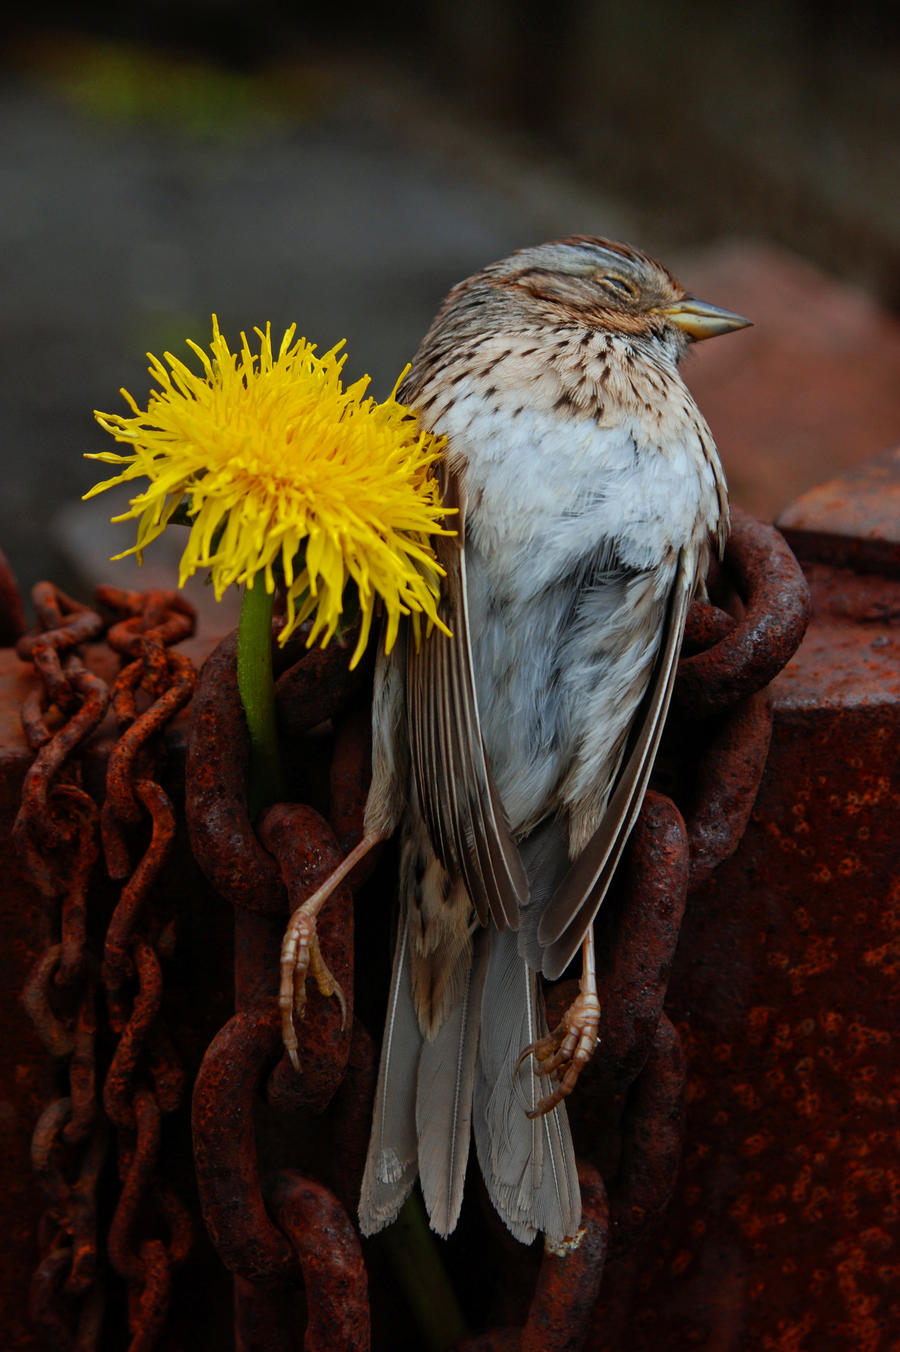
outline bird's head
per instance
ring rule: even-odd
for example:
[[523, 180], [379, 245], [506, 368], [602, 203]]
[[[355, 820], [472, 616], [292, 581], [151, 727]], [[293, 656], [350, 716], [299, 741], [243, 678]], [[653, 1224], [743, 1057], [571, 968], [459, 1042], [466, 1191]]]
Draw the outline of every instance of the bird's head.
[[531, 310], [544, 322], [571, 322], [612, 331], [638, 339], [661, 341], [679, 357], [689, 343], [745, 327], [752, 322], [739, 315], [691, 297], [665, 267], [646, 254], [629, 246], [598, 238], [575, 236], [518, 251], [483, 270], [475, 279], [495, 291], [506, 292], [520, 314]]

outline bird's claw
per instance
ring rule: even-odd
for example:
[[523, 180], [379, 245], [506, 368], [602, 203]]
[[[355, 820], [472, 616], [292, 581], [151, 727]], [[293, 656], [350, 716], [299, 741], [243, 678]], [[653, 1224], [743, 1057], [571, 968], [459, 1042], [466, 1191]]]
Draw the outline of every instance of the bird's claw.
[[559, 1075], [555, 1090], [541, 1099], [533, 1110], [528, 1111], [527, 1116], [533, 1118], [547, 1114], [572, 1092], [582, 1070], [591, 1057], [598, 1041], [600, 1006], [596, 994], [581, 992], [567, 1009], [556, 1028], [524, 1049], [516, 1064], [516, 1072], [529, 1054], [534, 1057], [538, 1075]]
[[320, 993], [325, 997], [336, 996], [341, 1010], [341, 1031], [345, 1028], [347, 1012], [346, 1000], [341, 987], [323, 959], [317, 934], [316, 911], [310, 909], [308, 903], [299, 907], [292, 916], [282, 944], [280, 965], [281, 977], [279, 999], [284, 1047], [295, 1070], [300, 1071], [296, 1021], [303, 1018], [305, 1012], [307, 976], [312, 976]]

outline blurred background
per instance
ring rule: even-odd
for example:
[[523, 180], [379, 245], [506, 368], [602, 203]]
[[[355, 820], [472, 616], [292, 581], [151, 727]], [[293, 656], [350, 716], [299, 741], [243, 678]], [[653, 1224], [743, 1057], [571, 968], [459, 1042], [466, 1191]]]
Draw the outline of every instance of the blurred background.
[[25, 586], [45, 575], [86, 598], [97, 581], [171, 585], [172, 564], [161, 541], [141, 574], [107, 557], [133, 540], [133, 526], [108, 526], [115, 502], [78, 500], [103, 471], [82, 453], [112, 448], [91, 410], [122, 411], [121, 385], [143, 403], [150, 387], [145, 354], [208, 341], [212, 311], [229, 337], [270, 320], [276, 333], [292, 322], [322, 349], [346, 337], [349, 375], [371, 374], [375, 394], [387, 394], [450, 284], [514, 248], [572, 232], [626, 239], [663, 258], [693, 293], [751, 316], [755, 329], [697, 349], [684, 369], [722, 449], [735, 500], [769, 519], [801, 492], [900, 440], [900, 194], [898, 190], [898, 7], [873, 0], [764, 0], [737, 6], [710, 0], [439, 0], [339, 6], [204, 0], [136, 0], [132, 3], [32, 4], [6, 23], [0, 70], [0, 443], [4, 459], [0, 543]]

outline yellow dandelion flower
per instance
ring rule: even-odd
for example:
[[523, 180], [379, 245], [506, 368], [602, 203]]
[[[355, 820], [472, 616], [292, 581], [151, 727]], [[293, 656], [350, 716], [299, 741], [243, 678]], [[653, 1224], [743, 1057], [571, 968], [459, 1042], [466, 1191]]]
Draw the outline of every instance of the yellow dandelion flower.
[[368, 376], [342, 389], [343, 342], [320, 357], [292, 325], [273, 354], [270, 326], [256, 330], [260, 351], [255, 355], [242, 332], [240, 352], [232, 353], [213, 315], [211, 356], [194, 342], [187, 343], [203, 367], [199, 375], [167, 351], [162, 362], [149, 353], [150, 373], [158, 384], [143, 411], [126, 390], [121, 391], [134, 416], [95, 412], [96, 421], [131, 453], [105, 452], [88, 457], [122, 467], [115, 476], [95, 486], [85, 497], [142, 477], [150, 482], [115, 521], [138, 518], [136, 545], [116, 558], [141, 552], [163, 532], [182, 502], [191, 528], [180, 565], [179, 585], [198, 570], [209, 570], [217, 599], [233, 583], [252, 587], [261, 573], [267, 593], [274, 592], [276, 565], [283, 569], [288, 609], [281, 642], [306, 618], [313, 617], [309, 641], [328, 642], [339, 625], [347, 581], [355, 582], [363, 624], [351, 664], [356, 665], [365, 647], [378, 597], [387, 615], [385, 646], [392, 647], [402, 615], [422, 615], [445, 630], [436, 610], [440, 573], [429, 541], [446, 515], [431, 468], [441, 452], [441, 441], [420, 429], [409, 409], [396, 400], [396, 388], [383, 404], [365, 396]]

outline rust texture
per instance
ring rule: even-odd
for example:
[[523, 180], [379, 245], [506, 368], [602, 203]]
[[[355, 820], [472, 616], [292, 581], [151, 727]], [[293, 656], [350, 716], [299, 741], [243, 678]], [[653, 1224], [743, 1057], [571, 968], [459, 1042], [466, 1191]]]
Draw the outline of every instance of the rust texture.
[[[799, 643], [808, 614], [808, 592], [796, 564], [774, 531], [741, 517], [732, 540], [718, 598], [735, 614], [705, 603], [691, 619], [691, 645], [679, 682], [679, 698], [694, 750], [704, 748], [697, 771], [683, 789], [686, 820], [669, 796], [651, 791], [634, 834], [618, 895], [599, 920], [603, 1022], [600, 1045], [572, 1116], [586, 1181], [587, 1236], [577, 1258], [543, 1260], [524, 1327], [514, 1333], [503, 1322], [473, 1346], [576, 1347], [585, 1339], [606, 1256], [627, 1253], [662, 1215], [677, 1179], [684, 1105], [684, 1059], [679, 1034], [663, 1010], [690, 879], [699, 881], [735, 850], [752, 808], [770, 739], [771, 711], [761, 690]], [[314, 808], [278, 803], [252, 824], [246, 807], [247, 740], [234, 677], [234, 643], [228, 639], [206, 664], [194, 703], [188, 764], [187, 811], [196, 855], [210, 880], [235, 907], [235, 1015], [208, 1049], [194, 1092], [194, 1139], [203, 1216], [217, 1251], [238, 1282], [238, 1344], [247, 1349], [291, 1344], [272, 1330], [259, 1289], [274, 1285], [283, 1294], [297, 1260], [273, 1201], [287, 1186], [283, 1169], [266, 1175], [262, 1105], [283, 1122], [302, 1123], [297, 1153], [314, 1159], [308, 1114], [325, 1113], [334, 1139], [348, 1146], [328, 1205], [353, 1207], [365, 1147], [374, 1058], [365, 1046], [366, 1094], [351, 1123], [341, 1082], [362, 1026], [348, 1018], [342, 1031], [337, 1001], [321, 999], [313, 987], [301, 1037], [302, 1074], [296, 1077], [281, 1054], [274, 1000], [278, 950], [286, 914], [316, 887], [359, 836], [368, 778], [368, 714], [354, 703], [343, 651], [306, 653], [278, 676], [280, 721], [287, 747], [300, 743], [315, 762], [315, 726], [329, 720], [328, 768], [294, 763], [294, 773], [325, 805], [328, 822]], [[365, 879], [357, 877], [328, 904], [320, 933], [325, 955], [346, 992], [352, 988], [352, 893]], [[345, 1279], [339, 1245], [330, 1254], [319, 1245], [315, 1300], [330, 1308]], [[307, 1291], [308, 1346], [317, 1346], [315, 1303]], [[311, 1189], [313, 1179], [292, 1176], [291, 1189]], [[551, 1004], [566, 1000], [565, 985], [551, 993]]]
[[809, 620], [809, 593], [798, 563], [778, 532], [735, 509], [725, 557], [726, 566], [743, 603], [743, 613], [731, 630], [705, 651], [682, 658], [674, 699], [677, 708], [696, 714], [707, 714], [730, 708], [738, 701], [764, 688], [780, 672], [800, 644]]
[[871, 573], [892, 577], [900, 576], [900, 445], [882, 455], [854, 468], [806, 493], [782, 512], [777, 524], [803, 565], [823, 563], [839, 568], [849, 568], [855, 573]]
[[254, 1111], [261, 1079], [281, 1054], [280, 1024], [273, 1001], [264, 1007], [237, 1012], [210, 1045], [195, 1085], [193, 1099], [194, 1150], [200, 1196], [207, 1228], [220, 1256], [229, 1270], [251, 1282], [280, 1277], [293, 1265], [290, 1247], [269, 1216], [263, 1199], [261, 1169], [256, 1147]]
[[[205, 664], [193, 710], [188, 757], [187, 813], [196, 855], [208, 877], [235, 907], [235, 1014], [210, 1045], [198, 1075], [193, 1098], [194, 1149], [204, 1222], [222, 1261], [236, 1277], [236, 1346], [246, 1352], [296, 1347], [366, 1349], [371, 1345], [366, 1273], [359, 1241], [347, 1212], [354, 1206], [365, 1152], [376, 1060], [369, 1039], [353, 1018], [353, 907], [350, 887], [340, 888], [322, 917], [319, 934], [328, 962], [346, 997], [345, 1019], [336, 999], [324, 999], [311, 982], [303, 1028], [301, 1076], [297, 1076], [283, 1056], [276, 996], [281, 937], [288, 914], [322, 883], [360, 833], [368, 773], [368, 718], [343, 706], [361, 685], [361, 677], [348, 672], [348, 648], [309, 651], [287, 644], [276, 686], [280, 728], [288, 743], [334, 717], [336, 730], [331, 769], [324, 774], [333, 826], [312, 805], [276, 803], [251, 824], [246, 802], [247, 733], [236, 685], [234, 641], [226, 640]], [[270, 1131], [299, 1122], [302, 1137], [305, 1120], [328, 1109], [328, 1161], [317, 1160], [318, 1179], [271, 1166], [264, 1156], [261, 1118]], [[322, 777], [308, 761], [300, 769], [308, 793]], [[294, 1288], [299, 1286], [303, 1308], [298, 1317]], [[307, 1138], [296, 1155], [316, 1149]]]
[[[172, 919], [150, 897], [173, 844], [174, 808], [161, 785], [162, 731], [193, 692], [193, 666], [168, 647], [193, 629], [192, 610], [174, 593], [133, 594], [107, 587], [98, 590], [96, 610], [75, 602], [49, 584], [38, 584], [32, 595], [38, 628], [17, 641], [18, 656], [32, 663], [38, 680], [23, 703], [22, 726], [33, 757], [24, 778], [13, 834], [31, 881], [43, 899], [45, 942], [24, 985], [23, 1002], [36, 1034], [59, 1067], [55, 1087], [32, 1135], [32, 1163], [48, 1202], [38, 1229], [39, 1259], [29, 1287], [32, 1322], [51, 1348], [93, 1349], [114, 1344], [135, 1351], [157, 1347], [166, 1323], [174, 1271], [187, 1259], [194, 1228], [186, 1204], [160, 1170], [163, 1119], [178, 1107], [185, 1087], [182, 1066], [162, 1021], [163, 964], [173, 945]], [[91, 793], [81, 752], [110, 710], [120, 733], [107, 761], [102, 810]], [[83, 645], [104, 635], [121, 669], [111, 662], [111, 684], [87, 666]], [[125, 1328], [117, 1333], [109, 1325], [109, 1299], [118, 1278], [125, 1295]], [[102, 853], [107, 877], [122, 887], [101, 888], [96, 878]]]
[[274, 1176], [268, 1190], [268, 1202], [276, 1222], [289, 1239], [302, 1271], [308, 1309], [308, 1320], [304, 1342], [307, 1352], [326, 1352], [336, 1347], [352, 1352], [368, 1352], [371, 1343], [367, 1280], [358, 1236], [346, 1213], [337, 1200], [325, 1187], [284, 1169]]
[[[235, 675], [236, 634], [224, 639], [204, 665], [201, 682], [193, 704], [187, 771], [189, 790], [186, 806], [194, 854], [210, 881], [224, 897], [242, 909], [283, 916], [288, 905], [277, 863], [256, 837], [248, 815], [246, 779], [250, 747]], [[348, 693], [358, 689], [364, 673], [348, 673], [348, 651], [336, 644], [324, 650], [305, 651], [299, 638], [273, 649], [279, 727], [285, 734], [300, 735], [337, 713]], [[293, 658], [294, 666], [285, 667]]]
[[[19, 649], [40, 676], [27, 690], [23, 720], [33, 761], [25, 777], [17, 837], [44, 910], [46, 935], [23, 991], [29, 1018], [60, 1072], [35, 1132], [34, 1166], [48, 1200], [32, 1289], [34, 1319], [49, 1347], [167, 1347], [181, 1267], [197, 1251], [199, 1218], [217, 1257], [205, 1270], [211, 1294], [184, 1343], [250, 1352], [421, 1345], [389, 1277], [377, 1243], [361, 1248], [352, 1222], [367, 1142], [378, 1052], [366, 1028], [380, 1027], [386, 991], [393, 861], [368, 861], [329, 902], [319, 925], [323, 951], [348, 998], [347, 1018], [310, 983], [297, 1076], [282, 1055], [275, 996], [284, 921], [359, 838], [369, 775], [368, 671], [348, 672], [348, 647], [306, 651], [302, 637], [275, 649], [278, 711], [290, 796], [251, 822], [247, 805], [247, 734], [236, 685], [234, 636], [208, 656], [192, 698], [193, 667], [172, 645], [186, 639], [191, 617], [178, 597], [102, 590], [90, 612], [50, 589], [34, 597], [40, 627]], [[710, 601], [695, 604], [661, 760], [613, 892], [598, 921], [602, 1022], [600, 1047], [569, 1103], [585, 1203], [585, 1237], [578, 1252], [563, 1259], [514, 1246], [472, 1189], [447, 1257], [473, 1329], [465, 1348], [682, 1347], [679, 1341], [631, 1342], [631, 1326], [651, 1328], [645, 1292], [654, 1281], [679, 1281], [685, 1171], [696, 1167], [707, 1191], [693, 1200], [687, 1231], [702, 1243], [697, 1214], [718, 1210], [714, 1136], [696, 1105], [729, 1114], [704, 1078], [721, 1072], [728, 1005], [754, 978], [743, 966], [764, 922], [735, 921], [728, 871], [745, 867], [746, 838], [770, 830], [784, 802], [753, 805], [785, 735], [765, 688], [801, 641], [810, 599], [803, 576], [777, 533], [740, 515]], [[190, 955], [174, 990], [167, 974], [192, 923], [194, 896], [168, 865], [182, 808], [163, 773], [173, 720], [190, 699], [184, 810], [197, 863], [229, 909], [189, 930]], [[732, 1039], [748, 1087], [737, 1100], [746, 1118], [761, 1091], [751, 1065], [780, 1016], [773, 1011]], [[224, 987], [233, 981], [233, 1012], [207, 1040], [199, 1068], [180, 1048], [203, 1050], [190, 1013], [203, 1004], [222, 1012]], [[192, 1089], [193, 1160], [167, 1155], [167, 1121]], [[727, 1304], [722, 1266], [709, 1258], [706, 1297]], [[751, 1345], [762, 1346], [785, 1306], [775, 1304]], [[185, 1187], [186, 1163], [196, 1171], [199, 1216]], [[564, 982], [548, 993], [552, 1014], [569, 996]], [[222, 950], [233, 923], [233, 958]]]
[[892, 1352], [900, 1339], [897, 1252], [900, 1245], [900, 1175], [896, 1150], [900, 863], [898, 840], [900, 712], [900, 590], [895, 503], [900, 500], [900, 458], [894, 453], [808, 494], [781, 518], [811, 583], [813, 619], [804, 644], [770, 689], [775, 718], [767, 764], [740, 848], [705, 881], [688, 905], [666, 1007], [684, 1045], [688, 1079], [684, 1157], [667, 1217], [651, 1248], [611, 1268], [587, 1344], [593, 1352], [765, 1348], [772, 1352]]

